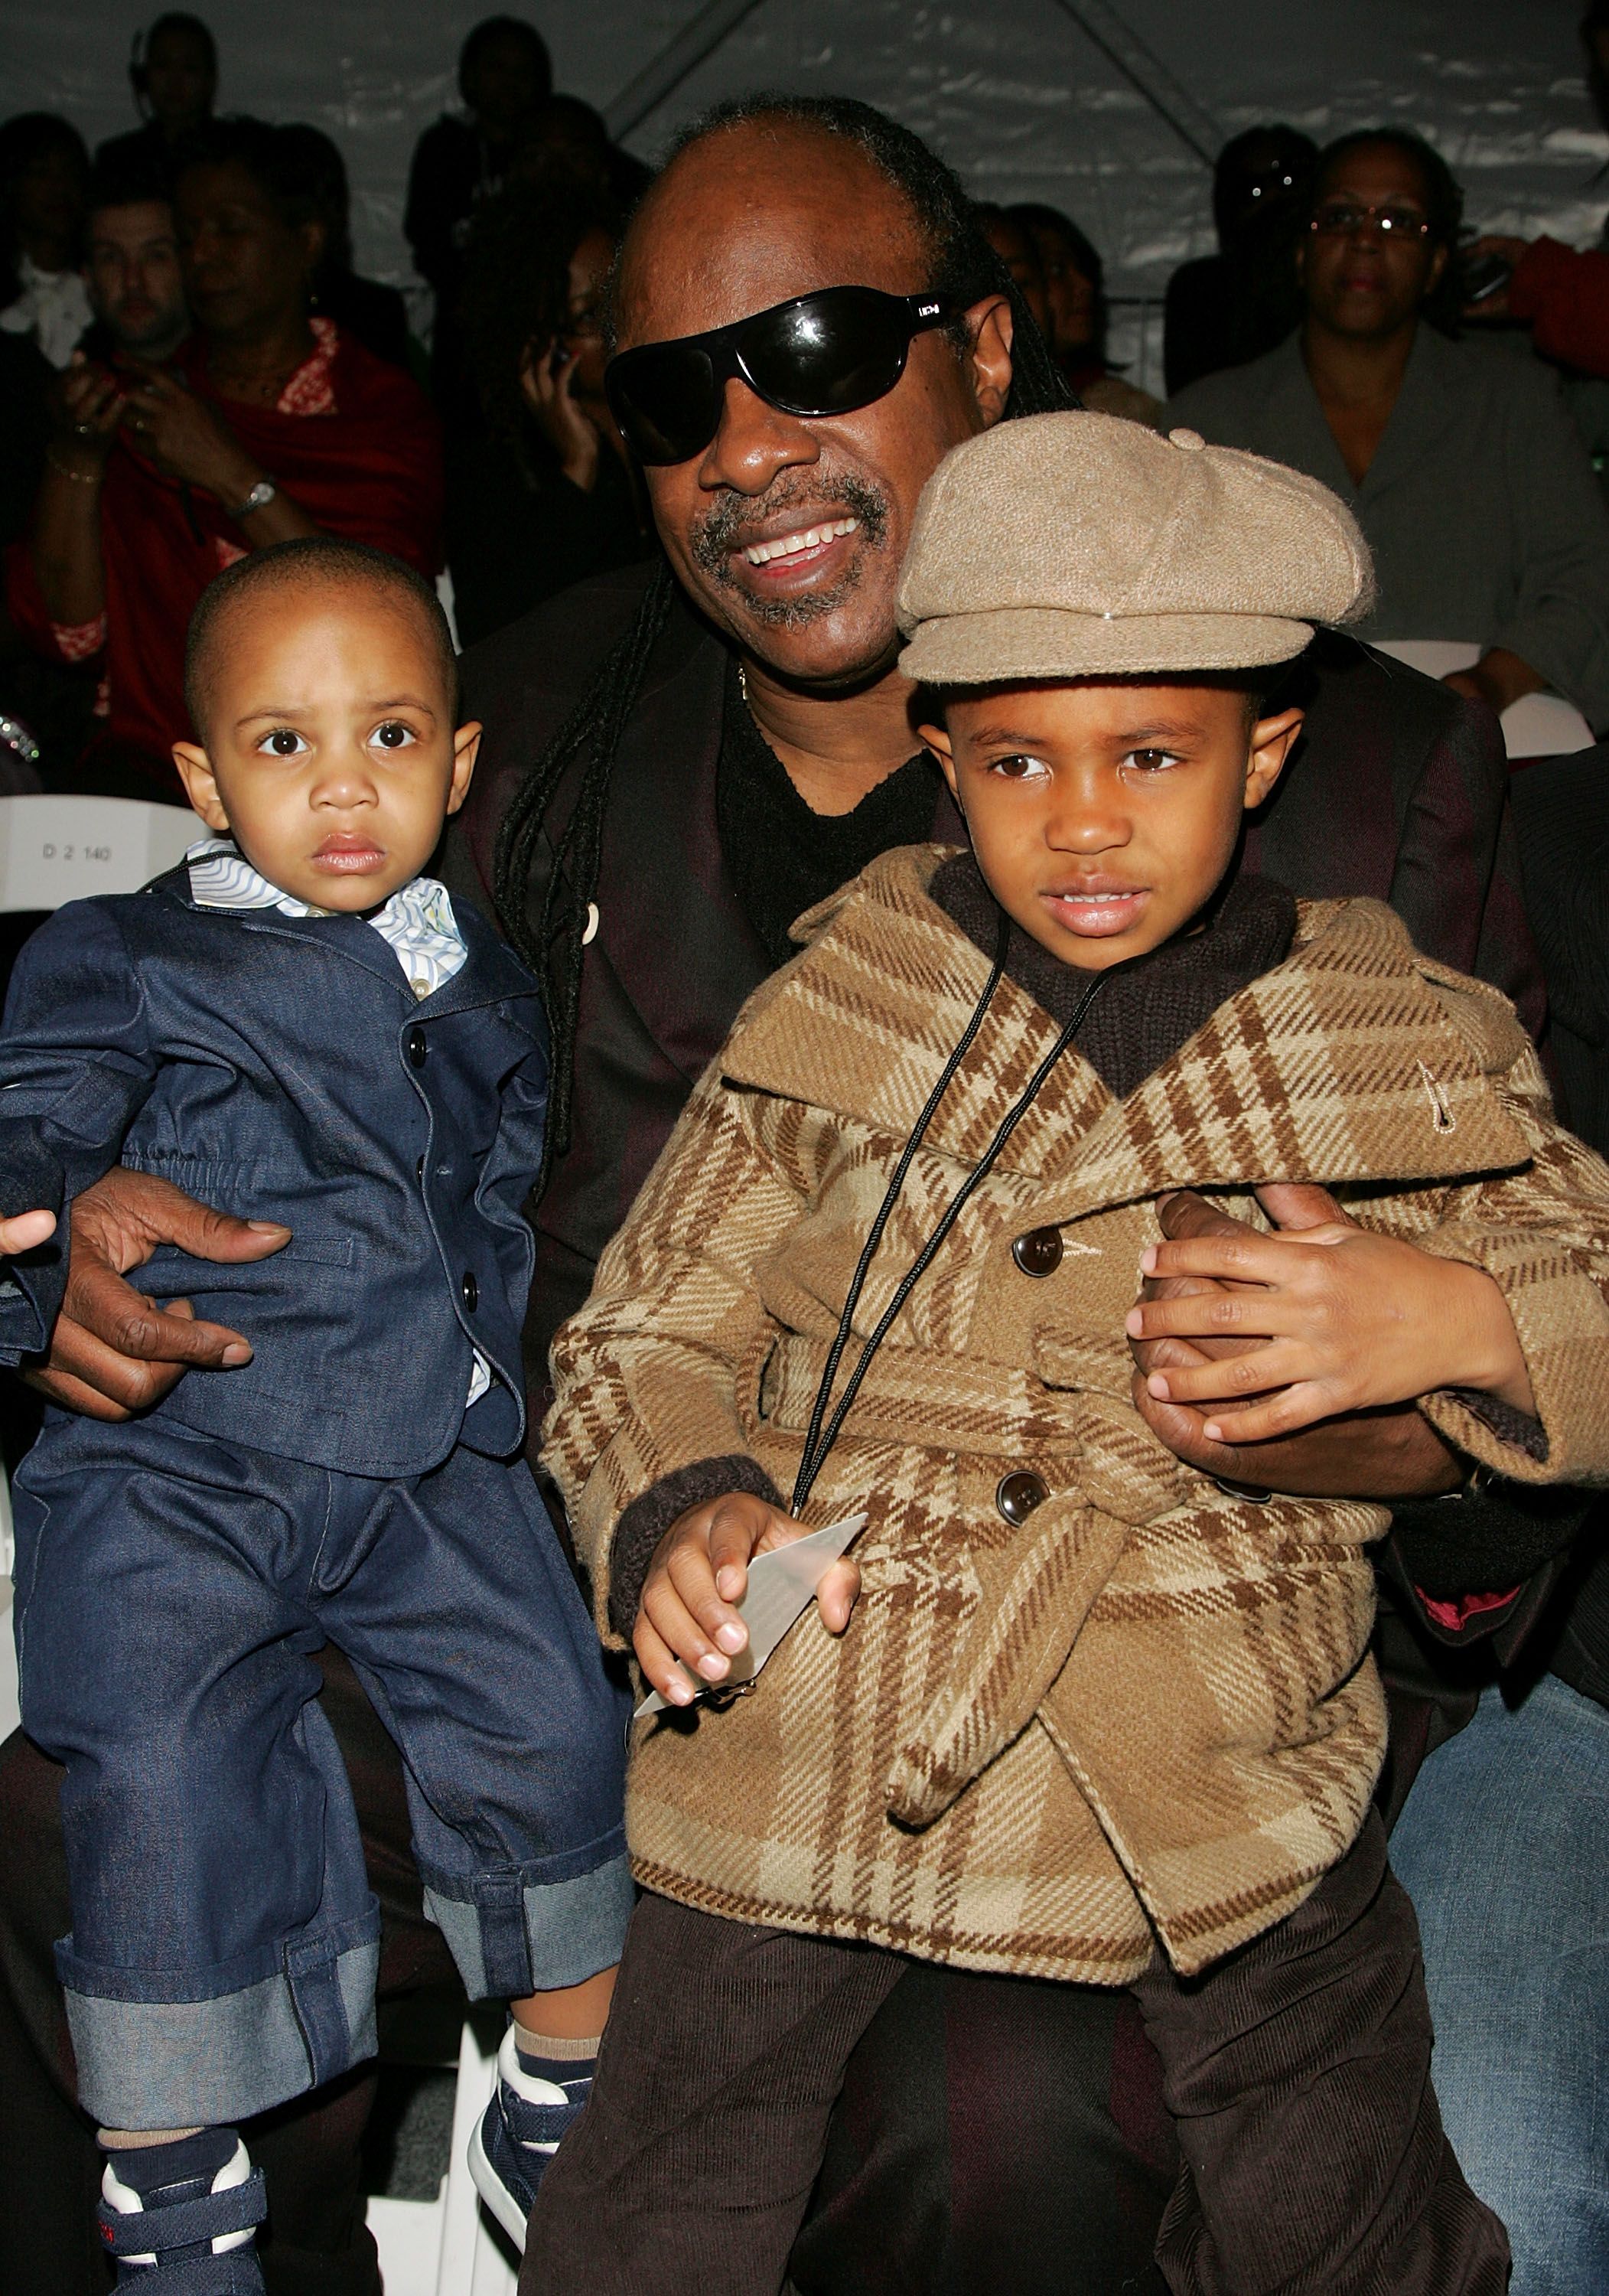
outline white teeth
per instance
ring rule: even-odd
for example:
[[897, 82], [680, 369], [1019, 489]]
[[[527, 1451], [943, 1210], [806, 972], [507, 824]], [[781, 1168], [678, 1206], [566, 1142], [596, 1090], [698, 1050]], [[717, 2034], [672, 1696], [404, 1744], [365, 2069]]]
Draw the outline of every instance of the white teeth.
[[795, 554], [856, 531], [861, 522], [856, 519], [849, 518], [828, 522], [795, 532], [774, 540], [745, 546], [744, 554], [749, 564], [760, 567], [776, 559]]

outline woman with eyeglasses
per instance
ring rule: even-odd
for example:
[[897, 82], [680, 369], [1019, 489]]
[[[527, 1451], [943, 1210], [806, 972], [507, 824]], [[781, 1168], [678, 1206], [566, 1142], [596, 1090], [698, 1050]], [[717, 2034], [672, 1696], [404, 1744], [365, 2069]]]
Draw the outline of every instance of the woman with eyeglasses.
[[484, 422], [478, 435], [452, 439], [448, 451], [446, 546], [460, 640], [467, 646], [504, 627], [568, 586], [649, 555], [646, 506], [603, 390], [606, 355], [600, 308], [620, 228], [607, 197], [593, 187], [543, 177], [510, 184], [480, 209], [471, 235], [461, 311], [469, 369], [478, 395]]
[[1419, 136], [1385, 127], [1346, 135], [1320, 154], [1311, 214], [1295, 254], [1303, 316], [1297, 332], [1261, 359], [1200, 380], [1172, 398], [1165, 420], [1296, 467], [1330, 485], [1355, 511], [1374, 554], [1380, 598], [1360, 635], [1374, 641], [1442, 639], [1479, 645], [1477, 664], [1446, 682], [1498, 710], [1547, 685], [1563, 693], [1600, 732], [1609, 724], [1609, 514], [1550, 373], [1495, 348], [1451, 340], [1459, 299], [1452, 265], [1463, 198], [1444, 161]]

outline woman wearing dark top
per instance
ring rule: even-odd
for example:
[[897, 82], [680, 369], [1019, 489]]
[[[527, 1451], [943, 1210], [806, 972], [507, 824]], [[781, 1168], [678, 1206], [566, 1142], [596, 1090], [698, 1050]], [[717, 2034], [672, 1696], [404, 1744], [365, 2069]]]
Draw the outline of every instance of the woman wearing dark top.
[[182, 143], [206, 127], [213, 117], [218, 79], [216, 45], [208, 26], [194, 14], [172, 11], [160, 16], [135, 43], [128, 76], [143, 126], [103, 143], [96, 151], [97, 166], [153, 170], [162, 184], [171, 185], [176, 156]]
[[483, 435], [456, 440], [449, 447], [446, 545], [460, 638], [466, 646], [505, 626], [545, 598], [584, 578], [650, 554], [643, 507], [601, 385], [606, 357], [598, 308], [618, 237], [615, 214], [592, 192], [550, 181], [513, 184], [484, 209], [472, 234], [463, 304], [466, 349], [482, 413]]
[[282, 147], [305, 168], [307, 199], [324, 233], [322, 250], [310, 281], [313, 308], [382, 360], [412, 373], [414, 369], [406, 303], [399, 290], [355, 274], [350, 233], [350, 191], [344, 159], [332, 139], [312, 125], [294, 124], [279, 129]]
[[1164, 365], [1170, 395], [1203, 375], [1246, 363], [1271, 348], [1289, 333], [1301, 317], [1294, 250], [1309, 216], [1318, 151], [1310, 136], [1283, 124], [1248, 129], [1224, 146], [1214, 168], [1213, 206], [1220, 252], [1187, 262], [1173, 273], [1165, 293]]
[[1024, 201], [1005, 212], [1027, 234], [1037, 254], [1042, 274], [1050, 340], [1059, 366], [1086, 407], [1150, 424], [1160, 412], [1160, 401], [1108, 369], [1106, 359], [1107, 310], [1102, 258], [1086, 234], [1067, 217], [1047, 204]]

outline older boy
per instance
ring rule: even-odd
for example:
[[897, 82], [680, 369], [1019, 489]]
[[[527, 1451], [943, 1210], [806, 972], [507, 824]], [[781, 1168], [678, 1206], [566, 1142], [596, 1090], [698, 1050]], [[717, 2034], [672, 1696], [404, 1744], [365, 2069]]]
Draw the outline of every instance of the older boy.
[[[894, 1984], [902, 1955], [1135, 1989], [1164, 2059], [1187, 2164], [1158, 2251], [1178, 2291], [1497, 2291], [1507, 2272], [1502, 2230], [1466, 2189], [1439, 2128], [1414, 1926], [1368, 1807], [1384, 1742], [1367, 1554], [1384, 1508], [1298, 1499], [1254, 1506], [1165, 1453], [1132, 1408], [1123, 1326], [1136, 1261], [1157, 1244], [1156, 1199], [1186, 1182], [1243, 1204], [1257, 1181], [1309, 1179], [1343, 1189], [1367, 1226], [1291, 1247], [1290, 1282], [1259, 1295], [1252, 1366], [1190, 1376], [1271, 1390], [1260, 1425], [1412, 1397], [1471, 1457], [1524, 1480], [1608, 1477], [1609, 1173], [1553, 1126], [1528, 1042], [1500, 996], [1418, 958], [1391, 914], [1371, 902], [1298, 904], [1277, 884], [1233, 875], [1241, 816], [1269, 792], [1301, 722], [1260, 696], [1318, 623], [1354, 616], [1370, 579], [1356, 526], [1324, 488], [1270, 464], [1086, 414], [1005, 425], [954, 450], [927, 488], [903, 583], [908, 670], [943, 696], [927, 733], [968, 820], [972, 857], [919, 848], [886, 857], [798, 928], [804, 951], [746, 1007], [557, 1350], [548, 1454], [597, 1585], [600, 1622], [674, 1706], [730, 1674], [748, 1559], [813, 1524], [865, 1508], [858, 1609], [851, 1565], [731, 1710], [645, 1731], [632, 1767], [627, 1820], [641, 1901], [593, 2097], [532, 2218], [533, 2275], [585, 2270], [589, 2289], [709, 2283], [775, 2296], [846, 2053]], [[1416, 1316], [1375, 1315], [1363, 1348], [1337, 1349], [1303, 1286], [1318, 1253], [1365, 1300], [1411, 1294]]]
[[[220, 836], [138, 896], [72, 904], [35, 936], [16, 969], [0, 1051], [0, 1160], [9, 1212], [56, 1210], [116, 1161], [209, 1190], [283, 1245], [250, 1267], [159, 1255], [152, 1283], [240, 1316], [254, 1341], [228, 1380], [187, 1382], [141, 1420], [116, 1426], [53, 1414], [16, 1480], [17, 1621], [24, 1727], [67, 1767], [62, 1796], [74, 1928], [57, 1948], [83, 2102], [103, 2126], [102, 2234], [126, 2282], [203, 2296], [261, 2291], [252, 2233], [269, 2203], [234, 2126], [372, 2054], [379, 1926], [341, 1762], [316, 1700], [325, 1637], [345, 1650], [403, 1751], [427, 1911], [445, 1933], [470, 1994], [514, 2001], [500, 2089], [474, 2152], [478, 2179], [518, 2230], [542, 2169], [584, 2095], [631, 1899], [620, 1814], [624, 1709], [526, 1466], [519, 1335], [532, 1250], [521, 1209], [539, 1161], [547, 1091], [546, 1030], [534, 982], [479, 919], [421, 872], [470, 784], [480, 728], [459, 724], [452, 641], [429, 586], [380, 553], [322, 537], [258, 554], [218, 578], [196, 613], [186, 673], [198, 742], [174, 752], [193, 805]], [[0, 1294], [0, 1350], [11, 1360], [45, 1343], [60, 1295], [63, 1253], [36, 1245]]]

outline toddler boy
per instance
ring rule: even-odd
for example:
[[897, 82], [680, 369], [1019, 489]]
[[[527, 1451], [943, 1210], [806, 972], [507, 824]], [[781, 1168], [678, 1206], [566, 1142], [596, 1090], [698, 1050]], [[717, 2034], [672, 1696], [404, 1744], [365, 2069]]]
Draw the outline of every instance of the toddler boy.
[[[626, 1808], [639, 1903], [590, 2107], [536, 2204], [527, 2256], [600, 2292], [701, 2282], [736, 2296], [776, 2296], [847, 2055], [911, 1956], [1134, 1990], [1162, 2059], [1184, 2164], [1157, 2249], [1172, 2288], [1221, 2296], [1501, 2290], [1507, 2245], [1457, 2169], [1435, 2111], [1417, 1931], [1369, 1805], [1384, 1742], [1367, 1546], [1389, 1520], [1376, 1505], [1247, 1497], [1166, 1452], [1133, 1406], [1125, 1326], [1139, 1265], [1162, 1266], [1157, 1199], [1186, 1184], [1251, 1213], [1257, 1183], [1321, 1182], [1347, 1199], [1361, 1226], [1280, 1240], [1238, 1305], [1250, 1356], [1157, 1380], [1190, 1398], [1255, 1396], [1237, 1439], [1411, 1398], [1472, 1460], [1525, 1480], [1609, 1476], [1609, 1171], [1554, 1125], [1531, 1046], [1501, 996], [1417, 956], [1393, 914], [1371, 901], [1307, 902], [1235, 869], [1242, 821], [1271, 791], [1302, 719], [1267, 691], [1311, 630], [1363, 610], [1370, 568], [1352, 520], [1318, 484], [1254, 457], [1078, 413], [1003, 424], [953, 450], [926, 488], [902, 583], [905, 658], [973, 847], [895, 851], [800, 922], [801, 954], [748, 1002], [557, 1347], [546, 1450], [597, 1590], [601, 1628], [676, 1707], [636, 1739]], [[844, 1562], [757, 1681], [721, 1712], [698, 1710], [688, 1677], [725, 1685], [746, 1637], [737, 1609], [754, 1554], [863, 1508], [858, 1568]]]
[[[499, 2090], [471, 2151], [478, 2183], [518, 2238], [540, 2173], [584, 2096], [632, 1898], [621, 1819], [625, 1709], [520, 1452], [525, 1426], [519, 1334], [533, 1250], [521, 1210], [540, 1160], [547, 1076], [545, 1026], [534, 981], [485, 924], [421, 872], [470, 785], [480, 728], [458, 723], [453, 644], [432, 590], [381, 553], [321, 537], [254, 554], [210, 586], [191, 628], [186, 688], [199, 741], [174, 750], [193, 806], [219, 836], [137, 896], [76, 902], [40, 929], [17, 965], [0, 1050], [0, 1210], [58, 1212], [119, 1158], [254, 1218], [269, 1255], [245, 1266], [159, 1252], [150, 1279], [249, 1336], [228, 1374], [189, 1376], [143, 1418], [112, 1425], [53, 1412], [15, 1482], [17, 1624], [24, 1727], [65, 1766], [62, 1802], [74, 1926], [57, 1948], [83, 2102], [103, 2127], [102, 2234], [124, 2280], [211, 2296], [261, 2290], [253, 2230], [272, 2206], [235, 2125], [372, 2055], [380, 1925], [341, 1759], [320, 1709], [314, 1653], [327, 1638], [347, 1652], [403, 1755], [426, 1907], [445, 1935], [470, 1996], [513, 2002]], [[0, 1351], [11, 1363], [46, 1344], [66, 1273], [61, 1235], [12, 1260], [0, 1301]]]

